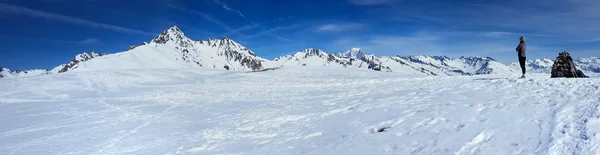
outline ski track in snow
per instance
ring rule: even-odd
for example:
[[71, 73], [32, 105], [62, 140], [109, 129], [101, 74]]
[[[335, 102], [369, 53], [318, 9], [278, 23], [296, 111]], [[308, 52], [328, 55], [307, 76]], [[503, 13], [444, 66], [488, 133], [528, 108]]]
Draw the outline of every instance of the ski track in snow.
[[443, 77], [418, 76], [353, 69], [304, 68], [300, 67], [253, 73], [233, 72], [203, 69], [162, 69], [80, 72], [0, 80], [0, 138], [0, 154], [252, 154], [466, 154], [600, 154], [600, 84], [598, 78], [582, 79], [550, 79], [548, 74], [534, 74], [524, 80], [496, 75]]

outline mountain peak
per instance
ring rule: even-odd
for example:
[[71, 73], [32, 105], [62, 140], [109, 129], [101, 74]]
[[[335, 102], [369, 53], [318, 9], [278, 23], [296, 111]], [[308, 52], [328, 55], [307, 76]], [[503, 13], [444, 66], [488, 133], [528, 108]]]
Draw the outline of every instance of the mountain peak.
[[358, 52], [363, 51], [361, 50], [363, 49], [359, 48], [353, 47], [355, 48], [351, 48], [351, 49], [347, 51], [353, 51]]
[[347, 52], [336, 54], [336, 55], [340, 57], [344, 57], [356, 59], [363, 59], [367, 53], [365, 52], [360, 48], [350, 48], [352, 49], [345, 51]]
[[327, 53], [319, 49], [313, 48], [308, 48], [300, 52], [305, 53], [307, 54], [305, 55], [311, 56], [315, 56], [313, 55], [319, 56], [324, 53]]
[[168, 30], [178, 32], [176, 31], [181, 32], [182, 32], [177, 25], [173, 25], [172, 27], [168, 28]]
[[162, 32], [161, 34], [152, 40], [152, 43], [160, 44], [164, 44], [168, 42], [173, 42], [179, 44], [183, 47], [187, 47], [192, 45], [192, 43], [191, 39], [187, 38], [181, 30], [175, 25], [171, 27]]

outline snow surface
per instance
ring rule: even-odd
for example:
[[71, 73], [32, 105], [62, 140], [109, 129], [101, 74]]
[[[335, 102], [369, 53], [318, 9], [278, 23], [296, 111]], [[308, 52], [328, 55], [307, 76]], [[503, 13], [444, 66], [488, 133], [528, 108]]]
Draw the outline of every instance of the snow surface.
[[0, 81], [0, 131], [0, 154], [242, 154], [500, 154], [600, 154], [600, 78], [576, 79], [550, 79], [548, 74], [531, 74], [525, 79], [516, 79], [517, 75], [504, 76], [494, 75], [472, 76], [422, 76], [348, 68], [312, 67], [287, 67], [278, 70], [252, 73], [205, 69], [156, 69], [110, 70], [87, 72], [71, 72], [41, 76], [5, 79]]

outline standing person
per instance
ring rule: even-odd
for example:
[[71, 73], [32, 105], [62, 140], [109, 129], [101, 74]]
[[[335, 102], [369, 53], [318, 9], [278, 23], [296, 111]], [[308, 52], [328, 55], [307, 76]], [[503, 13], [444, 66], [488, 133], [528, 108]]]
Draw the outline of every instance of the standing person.
[[522, 36], [520, 38], [520, 44], [517, 46], [516, 51], [517, 53], [518, 51], [518, 56], [519, 62], [522, 72], [523, 76], [522, 74], [521, 78], [525, 78], [526, 68], [525, 70], [526, 53], [526, 49], [525, 38], [526, 37]]

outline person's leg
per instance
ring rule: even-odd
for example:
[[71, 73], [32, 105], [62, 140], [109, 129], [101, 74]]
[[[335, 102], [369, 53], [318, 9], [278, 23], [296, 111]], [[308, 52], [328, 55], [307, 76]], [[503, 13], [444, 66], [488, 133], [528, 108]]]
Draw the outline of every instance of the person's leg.
[[523, 76], [526, 72], [525, 65], [526, 57], [519, 57], [519, 60], [520, 66], [522, 70], [522, 71]]

